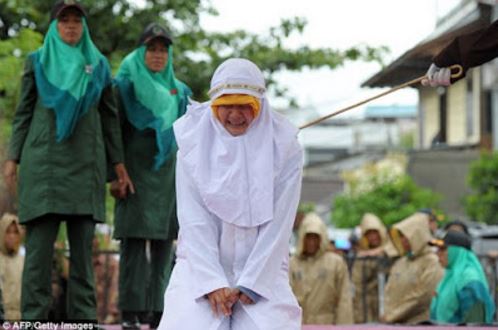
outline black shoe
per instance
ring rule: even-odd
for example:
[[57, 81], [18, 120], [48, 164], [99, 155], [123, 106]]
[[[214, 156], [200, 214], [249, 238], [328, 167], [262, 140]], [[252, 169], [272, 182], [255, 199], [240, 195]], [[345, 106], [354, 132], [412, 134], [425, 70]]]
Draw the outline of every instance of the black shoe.
[[132, 312], [124, 312], [123, 310], [122, 315], [122, 322], [121, 324], [122, 330], [140, 330], [141, 326], [137, 314]]
[[161, 312], [153, 312], [151, 317], [149, 325], [150, 329], [157, 329], [158, 327], [163, 313]]

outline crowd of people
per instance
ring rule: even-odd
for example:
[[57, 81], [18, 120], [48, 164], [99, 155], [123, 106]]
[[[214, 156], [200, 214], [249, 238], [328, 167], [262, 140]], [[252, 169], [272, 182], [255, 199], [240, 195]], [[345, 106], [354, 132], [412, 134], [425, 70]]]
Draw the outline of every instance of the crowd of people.
[[[308, 324], [341, 324], [364, 323], [415, 324], [437, 323], [446, 324], [489, 324], [494, 322], [495, 306], [481, 263], [472, 251], [471, 238], [464, 223], [459, 221], [450, 222], [445, 225], [443, 238], [436, 239], [431, 232], [431, 215], [427, 209], [422, 209], [392, 226], [388, 232], [378, 217], [370, 213], [364, 215], [359, 226], [361, 235], [352, 256], [343, 259], [343, 255], [330, 247], [325, 223], [314, 212], [306, 215], [300, 226], [298, 246], [290, 264], [290, 283], [303, 311], [303, 323]], [[352, 265], [349, 273], [345, 259], [351, 259]]]
[[[402, 323], [492, 323], [496, 311], [482, 267], [472, 251], [466, 228], [448, 227], [444, 239], [434, 239], [437, 222], [430, 210], [421, 210], [387, 229], [376, 215], [369, 213], [362, 218], [353, 263], [331, 250], [325, 222], [312, 212], [295, 224], [302, 178], [303, 153], [297, 139], [298, 129], [271, 108], [263, 72], [248, 59], [232, 58], [221, 63], [212, 76], [208, 102], [194, 102], [189, 87], [175, 77], [173, 66], [173, 39], [162, 25], [153, 22], [144, 28], [135, 49], [124, 58], [114, 78], [108, 62], [93, 43], [87, 23], [87, 11], [75, 0], [58, 0], [51, 9], [49, 26], [42, 47], [28, 56], [23, 73], [20, 99], [13, 122], [4, 175], [8, 190], [18, 198], [18, 215], [4, 214], [0, 221], [0, 320], [44, 320], [57, 319], [120, 322], [123, 329], [139, 329], [144, 322], [154, 329], [301, 329], [301, 324]], [[115, 201], [115, 239], [120, 240], [119, 260], [94, 253], [99, 244], [95, 239], [95, 225], [105, 221], [106, 182]], [[446, 84], [448, 62], [429, 68], [427, 85]], [[66, 225], [68, 246], [57, 247], [56, 239], [62, 222]], [[292, 236], [297, 244], [291, 256], [288, 243]], [[465, 69], [480, 63], [467, 60]], [[109, 310], [100, 310], [104, 300]]]

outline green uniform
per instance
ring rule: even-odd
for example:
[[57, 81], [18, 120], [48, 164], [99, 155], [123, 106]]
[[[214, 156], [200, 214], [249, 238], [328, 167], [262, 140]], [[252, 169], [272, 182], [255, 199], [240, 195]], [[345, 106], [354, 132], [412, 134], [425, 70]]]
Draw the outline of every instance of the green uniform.
[[[152, 129], [138, 130], [127, 120], [120, 97], [118, 97], [118, 106], [122, 123], [123, 141], [126, 167], [136, 190], [135, 194], [129, 194], [126, 199], [117, 200], [115, 211], [115, 238], [121, 239], [120, 254], [120, 267], [119, 306], [122, 311], [143, 312], [149, 311], [162, 312], [164, 295], [171, 271], [173, 251], [173, 240], [177, 237], [178, 225], [176, 214], [175, 178], [176, 148], [170, 151], [169, 159], [158, 169], [154, 169], [154, 157], [157, 153], [156, 135]], [[150, 240], [150, 263], [146, 257], [146, 240]]]
[[[117, 200], [115, 211], [115, 230], [114, 235], [116, 239], [129, 238], [137, 238], [159, 240], [175, 239], [178, 231], [178, 223], [176, 215], [175, 179], [176, 149], [170, 151], [169, 159], [157, 170], [153, 170], [154, 162], [154, 156], [157, 152], [157, 148], [155, 132], [151, 129], [140, 131], [135, 128], [126, 119], [125, 111], [120, 110], [120, 116], [122, 123], [122, 130], [125, 159], [125, 164], [136, 191], [135, 195], [130, 193], [125, 199]], [[122, 110], [122, 104], [118, 96], [118, 108]]]
[[18, 189], [20, 223], [25, 224], [36, 218], [49, 213], [90, 215], [97, 221], [101, 222], [105, 220], [106, 155], [111, 163], [122, 162], [122, 147], [120, 139], [120, 128], [113, 93], [110, 87], [103, 90], [98, 107], [91, 108], [78, 122], [73, 134], [67, 139], [60, 142], [55, 141], [55, 118], [53, 110], [43, 107], [38, 97], [32, 62], [28, 57], [22, 80], [21, 98], [14, 117], [12, 138], [10, 142], [8, 158], [20, 163]]
[[[172, 265], [173, 243], [178, 231], [178, 223], [176, 215], [175, 175], [176, 149], [172, 125], [185, 111], [191, 91], [187, 86], [177, 79], [174, 74], [171, 42], [164, 29], [158, 24], [152, 23], [145, 30], [140, 40], [141, 45], [123, 59], [115, 79], [119, 111], [122, 125], [125, 164], [135, 188], [135, 193], [117, 201], [115, 211], [115, 238], [121, 239], [120, 258], [119, 304], [125, 325], [130, 322], [136, 324], [136, 318], [149, 312], [153, 312], [153, 318], [149, 324], [153, 328], [157, 327], [163, 308], [163, 296], [168, 283]], [[147, 50], [146, 40], [152, 40], [159, 37], [165, 43], [168, 52], [166, 65], [160, 71], [151, 71], [145, 61]]]
[[[23, 273], [22, 312], [23, 319], [47, 319], [50, 301], [45, 295], [50, 293], [50, 269], [52, 262], [53, 247], [60, 221], [68, 221], [68, 236], [71, 249], [70, 287], [75, 288], [74, 294], [69, 293], [69, 318], [95, 319], [95, 299], [91, 266], [91, 244], [95, 222], [104, 222], [106, 169], [106, 156], [108, 162], [115, 163], [123, 161], [119, 122], [111, 86], [104, 88], [97, 106], [91, 107], [78, 121], [70, 137], [57, 143], [54, 111], [42, 105], [35, 82], [34, 65], [30, 56], [23, 72], [21, 96], [14, 118], [12, 138], [10, 142], [8, 158], [20, 163], [18, 189], [20, 222], [27, 225], [26, 254], [26, 266]], [[84, 239], [89, 239], [88, 244], [80, 243]]]

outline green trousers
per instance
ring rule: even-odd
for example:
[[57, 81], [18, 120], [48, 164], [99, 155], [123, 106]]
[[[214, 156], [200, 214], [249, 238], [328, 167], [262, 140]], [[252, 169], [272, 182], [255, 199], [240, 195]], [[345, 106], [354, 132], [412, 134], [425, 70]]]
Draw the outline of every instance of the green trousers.
[[[122, 312], [162, 312], [164, 305], [164, 296], [165, 290], [168, 284], [172, 266], [173, 254], [173, 240], [149, 240], [133, 238], [125, 238], [121, 240], [120, 253], [119, 296], [119, 306]], [[150, 248], [147, 247], [148, 243]]]
[[95, 223], [91, 216], [74, 216], [48, 214], [26, 223], [26, 250], [25, 261], [22, 279], [21, 310], [23, 320], [47, 320], [52, 301], [51, 284], [54, 246], [61, 221], [66, 221], [68, 239], [70, 250], [70, 266], [67, 290], [67, 315], [68, 319], [89, 320], [96, 320], [96, 301], [94, 289], [94, 279], [92, 261], [92, 242], [94, 234]]

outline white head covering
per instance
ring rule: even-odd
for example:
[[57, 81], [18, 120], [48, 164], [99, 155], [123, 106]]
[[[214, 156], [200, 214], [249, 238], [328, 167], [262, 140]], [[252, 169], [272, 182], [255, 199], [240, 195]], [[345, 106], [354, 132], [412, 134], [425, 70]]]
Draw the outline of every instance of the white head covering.
[[[193, 179], [208, 210], [225, 222], [244, 227], [258, 226], [273, 219], [273, 201], [274, 182], [281, 168], [286, 154], [296, 147], [297, 129], [284, 118], [271, 110], [265, 95], [265, 84], [263, 75], [255, 64], [245, 59], [229, 59], [221, 64], [214, 73], [209, 94], [211, 101], [190, 105], [185, 116], [175, 122], [174, 127], [175, 136], [179, 147], [178, 159], [184, 163]], [[213, 115], [210, 102], [223, 94], [248, 94], [259, 98], [261, 103], [261, 111], [251, 124], [245, 134], [238, 136], [232, 136]]]

